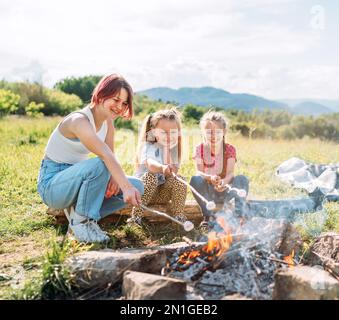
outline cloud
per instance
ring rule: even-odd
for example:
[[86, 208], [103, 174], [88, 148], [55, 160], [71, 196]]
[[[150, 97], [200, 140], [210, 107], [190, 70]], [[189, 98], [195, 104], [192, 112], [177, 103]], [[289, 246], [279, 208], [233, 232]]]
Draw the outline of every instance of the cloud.
[[180, 59], [165, 65], [161, 70], [145, 68], [138, 70], [137, 72], [127, 73], [128, 78], [133, 79], [132, 85], [137, 85], [139, 90], [146, 89], [150, 87], [167, 86], [174, 88], [188, 86], [192, 87], [211, 86], [224, 89], [234, 93], [251, 93], [273, 99], [277, 99], [289, 97], [298, 98], [321, 98], [338, 99], [339, 80], [337, 76], [339, 72], [339, 66], [327, 65], [315, 65], [295, 68], [276, 65], [269, 65], [257, 69], [253, 68], [240, 71], [236, 68], [227, 65], [212, 62], [194, 61], [187, 61]]
[[[273, 4], [268, 0], [223, 1], [219, 0], [187, 0], [183, 1], [165, 0], [160, 3], [156, 0], [140, 1], [81, 1], [44, 1], [2, 0], [0, 26], [3, 31], [0, 52], [0, 75], [13, 78], [27, 77], [35, 79], [40, 77], [44, 84], [51, 86], [60, 79], [67, 76], [79, 76], [87, 74], [104, 74], [115, 70], [127, 76], [137, 90], [162, 85], [174, 87], [183, 86], [215, 85], [233, 91], [251, 92], [276, 97], [290, 97], [302, 94], [294, 88], [301, 88], [304, 93], [313, 92], [322, 97], [339, 97], [335, 89], [337, 82], [335, 53], [332, 60], [327, 59], [330, 47], [332, 52], [339, 51], [338, 45], [328, 41], [322, 32], [312, 32], [305, 20], [309, 14], [309, 6], [305, 1], [277, 0]], [[296, 6], [302, 9], [299, 15], [295, 13]], [[323, 85], [327, 81], [331, 84]]]
[[10, 70], [5, 78], [9, 81], [21, 81], [23, 80], [31, 82], [43, 83], [43, 78], [47, 71], [38, 61], [34, 60], [27, 65], [22, 67], [16, 67]]

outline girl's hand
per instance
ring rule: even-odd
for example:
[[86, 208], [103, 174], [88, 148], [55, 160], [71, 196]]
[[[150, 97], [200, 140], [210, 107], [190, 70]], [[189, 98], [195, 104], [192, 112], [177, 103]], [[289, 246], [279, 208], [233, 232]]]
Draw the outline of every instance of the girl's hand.
[[172, 170], [171, 165], [162, 165], [162, 173], [167, 177], [172, 176], [172, 174], [173, 168]]
[[217, 192], [221, 192], [225, 191], [228, 187], [228, 186], [224, 184], [224, 180], [221, 179], [219, 182], [220, 183], [214, 186], [216, 187], [214, 187]]
[[211, 183], [215, 186], [218, 186], [220, 184], [221, 180], [220, 176], [216, 175], [212, 175], [210, 179]]
[[171, 171], [172, 173], [177, 174], [179, 170], [178, 166], [172, 164], [170, 165]]
[[124, 202], [129, 204], [133, 206], [138, 206], [142, 203], [141, 198], [141, 196], [139, 192], [135, 187], [131, 186], [126, 189], [123, 190], [123, 198]]
[[117, 195], [120, 191], [119, 185], [116, 183], [112, 176], [111, 176], [107, 186], [105, 194], [105, 198], [109, 198], [113, 196], [113, 195]]

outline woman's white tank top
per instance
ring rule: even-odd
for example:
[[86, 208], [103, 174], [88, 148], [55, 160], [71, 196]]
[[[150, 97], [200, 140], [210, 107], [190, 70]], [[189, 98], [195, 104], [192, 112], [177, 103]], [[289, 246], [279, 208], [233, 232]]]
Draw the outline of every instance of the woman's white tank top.
[[[87, 160], [90, 152], [78, 139], [71, 139], [63, 136], [59, 130], [60, 122], [54, 130], [51, 135], [48, 141], [47, 145], [45, 149], [45, 153], [48, 158], [56, 162], [61, 163], [75, 164], [81, 161]], [[77, 113], [81, 113], [87, 116], [95, 131], [99, 139], [103, 141], [105, 140], [107, 132], [107, 123], [105, 120], [102, 125], [102, 126], [97, 133], [96, 130], [94, 118], [89, 105], [84, 108], [78, 111], [73, 112], [70, 114]]]

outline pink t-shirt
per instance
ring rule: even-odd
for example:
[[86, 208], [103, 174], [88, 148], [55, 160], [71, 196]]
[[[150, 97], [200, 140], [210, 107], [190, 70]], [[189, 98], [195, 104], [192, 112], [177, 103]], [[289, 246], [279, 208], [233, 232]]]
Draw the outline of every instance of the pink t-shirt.
[[[203, 164], [203, 172], [207, 174], [214, 175], [219, 175], [222, 173], [223, 165], [223, 157], [221, 152], [218, 154], [212, 154], [206, 146], [202, 143], [196, 146], [195, 153], [193, 157], [197, 164]], [[226, 161], [231, 158], [234, 158], [237, 162], [236, 155], [236, 150], [234, 146], [230, 144], [226, 143], [225, 153]]]

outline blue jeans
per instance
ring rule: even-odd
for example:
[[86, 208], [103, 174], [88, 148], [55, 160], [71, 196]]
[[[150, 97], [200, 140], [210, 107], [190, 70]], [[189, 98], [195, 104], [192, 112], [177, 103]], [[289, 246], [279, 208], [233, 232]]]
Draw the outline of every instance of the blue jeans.
[[[79, 214], [97, 221], [126, 206], [126, 204], [123, 200], [123, 195], [121, 191], [115, 196], [108, 198], [104, 197], [107, 185], [111, 176], [103, 161], [97, 157], [73, 165], [64, 163], [58, 163], [51, 160], [42, 159], [38, 180], [38, 184], [37, 189], [44, 203], [50, 207], [56, 209], [62, 209], [67, 208], [72, 205], [75, 205], [75, 211]], [[144, 190], [143, 182], [139, 179], [132, 177], [128, 177], [129, 182], [143, 194]]]
[[[206, 179], [201, 176], [197, 175], [192, 177], [190, 181], [190, 185], [196, 189], [201, 195], [209, 201], [214, 201], [215, 203], [222, 204], [234, 198], [235, 198], [235, 210], [238, 215], [242, 215], [246, 205], [245, 199], [239, 197], [235, 191], [229, 191], [217, 192], [212, 184], [208, 183]], [[239, 176], [235, 176], [230, 184], [232, 187], [245, 190], [248, 195], [249, 188], [249, 181], [247, 177], [242, 175], [237, 175]], [[194, 197], [198, 203], [202, 211], [203, 215], [207, 218], [213, 215], [213, 212], [212, 212], [206, 208], [206, 203], [193, 193]]]

